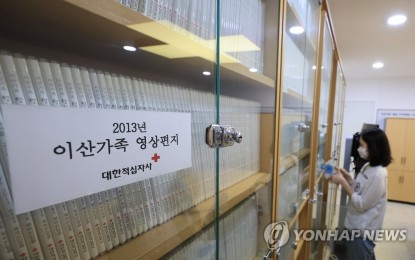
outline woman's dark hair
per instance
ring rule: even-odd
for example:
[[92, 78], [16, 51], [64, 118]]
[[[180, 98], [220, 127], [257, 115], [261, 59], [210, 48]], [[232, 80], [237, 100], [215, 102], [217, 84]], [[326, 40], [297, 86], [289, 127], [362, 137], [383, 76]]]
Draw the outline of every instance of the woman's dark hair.
[[371, 166], [376, 166], [381, 165], [385, 167], [389, 165], [392, 161], [391, 152], [388, 139], [385, 133], [380, 129], [374, 129], [370, 130], [361, 132], [361, 138], [367, 143], [369, 156], [368, 160]]

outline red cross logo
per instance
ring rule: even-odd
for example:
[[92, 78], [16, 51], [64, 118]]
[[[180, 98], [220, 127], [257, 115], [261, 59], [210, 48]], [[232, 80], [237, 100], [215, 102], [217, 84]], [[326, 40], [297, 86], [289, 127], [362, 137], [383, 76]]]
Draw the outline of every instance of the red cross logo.
[[160, 158], [159, 154], [158, 156], [156, 152], [153, 156], [153, 157], [150, 158], [155, 162], [157, 162]]

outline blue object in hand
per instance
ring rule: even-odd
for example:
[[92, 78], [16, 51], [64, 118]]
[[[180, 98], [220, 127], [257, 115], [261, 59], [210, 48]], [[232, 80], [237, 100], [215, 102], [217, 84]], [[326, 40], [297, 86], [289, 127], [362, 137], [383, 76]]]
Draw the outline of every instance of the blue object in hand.
[[334, 173], [334, 169], [333, 165], [329, 164], [324, 164], [322, 165], [321, 166], [321, 170], [325, 171], [324, 172], [324, 175], [326, 179], [330, 178], [333, 173]]
[[325, 164], [324, 166], [324, 170], [326, 174], [333, 174], [334, 170], [334, 167], [333, 166], [329, 164]]

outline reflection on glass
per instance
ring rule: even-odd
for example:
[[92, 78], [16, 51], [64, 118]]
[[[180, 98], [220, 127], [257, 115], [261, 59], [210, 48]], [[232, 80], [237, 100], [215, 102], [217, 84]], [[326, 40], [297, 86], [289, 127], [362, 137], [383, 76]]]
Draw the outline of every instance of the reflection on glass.
[[[308, 186], [310, 141], [314, 86], [318, 24], [319, 4], [315, 1], [294, 1], [289, 1], [287, 8], [287, 16], [285, 36], [285, 41], [283, 47], [284, 54], [283, 67], [283, 108], [281, 120], [282, 128], [280, 151], [279, 172], [280, 176], [278, 193], [279, 203], [278, 210], [279, 218], [289, 221], [295, 214], [304, 194]], [[300, 26], [304, 28], [304, 32], [299, 34], [293, 34], [288, 30], [295, 26]]]

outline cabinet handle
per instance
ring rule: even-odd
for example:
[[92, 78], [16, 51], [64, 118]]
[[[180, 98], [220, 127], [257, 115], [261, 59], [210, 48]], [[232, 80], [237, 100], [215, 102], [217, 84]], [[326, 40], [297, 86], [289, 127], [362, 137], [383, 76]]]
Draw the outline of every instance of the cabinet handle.
[[399, 176], [399, 181], [397, 182], [401, 183], [402, 179], [402, 176]]
[[399, 163], [403, 164], [403, 161], [404, 157], [401, 157], [401, 162]]
[[403, 157], [403, 164], [406, 164], [406, 157]]
[[310, 131], [310, 126], [305, 124], [306, 123], [301, 122], [303, 123], [300, 123], [294, 127], [300, 132], [306, 132]]
[[293, 241], [291, 245], [293, 250], [296, 250], [297, 248], [297, 241]]

